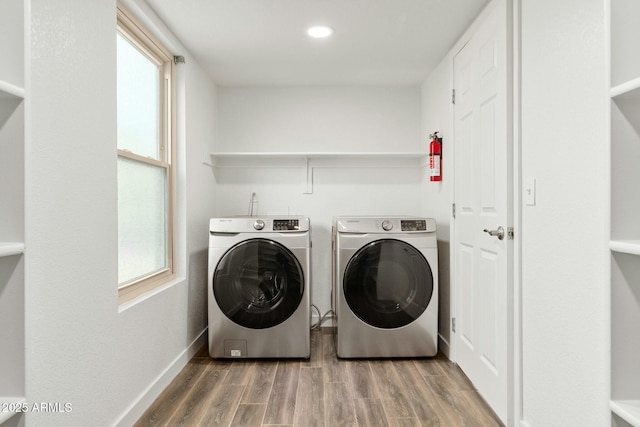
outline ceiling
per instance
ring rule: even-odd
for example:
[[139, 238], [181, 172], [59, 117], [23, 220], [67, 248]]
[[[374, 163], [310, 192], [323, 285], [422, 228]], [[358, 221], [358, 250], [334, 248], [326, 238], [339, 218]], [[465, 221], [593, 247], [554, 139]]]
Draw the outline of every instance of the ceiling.
[[[272, 85], [420, 85], [438, 64], [488, 1], [482, 0], [145, 0], [218, 84], [222, 86]], [[319, 24], [327, 25], [334, 28], [335, 34], [327, 39], [311, 39], [306, 34], [307, 27]]]

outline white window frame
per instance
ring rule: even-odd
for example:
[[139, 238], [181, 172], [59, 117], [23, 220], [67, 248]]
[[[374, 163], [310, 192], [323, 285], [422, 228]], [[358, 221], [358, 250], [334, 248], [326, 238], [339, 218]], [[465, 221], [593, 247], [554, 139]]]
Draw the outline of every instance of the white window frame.
[[166, 211], [167, 243], [166, 252], [167, 256], [165, 268], [128, 282], [118, 284], [118, 300], [119, 304], [129, 301], [170, 281], [175, 279], [175, 254], [176, 230], [175, 221], [176, 181], [174, 164], [175, 156], [175, 144], [176, 138], [175, 127], [175, 66], [172, 54], [124, 7], [118, 3], [117, 8], [117, 31], [144, 53], [158, 64], [161, 74], [160, 79], [159, 156], [158, 160], [135, 154], [129, 151], [117, 149], [118, 158], [124, 158], [166, 169], [166, 198], [167, 202]]

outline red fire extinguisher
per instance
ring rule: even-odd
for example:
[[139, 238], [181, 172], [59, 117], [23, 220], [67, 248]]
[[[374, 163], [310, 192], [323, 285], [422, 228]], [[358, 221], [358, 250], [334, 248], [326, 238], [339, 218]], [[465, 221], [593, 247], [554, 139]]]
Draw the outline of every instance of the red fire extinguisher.
[[429, 147], [429, 169], [430, 181], [441, 181], [442, 177], [442, 165], [441, 161], [442, 155], [442, 138], [438, 136], [439, 132], [437, 131], [430, 135], [431, 141]]

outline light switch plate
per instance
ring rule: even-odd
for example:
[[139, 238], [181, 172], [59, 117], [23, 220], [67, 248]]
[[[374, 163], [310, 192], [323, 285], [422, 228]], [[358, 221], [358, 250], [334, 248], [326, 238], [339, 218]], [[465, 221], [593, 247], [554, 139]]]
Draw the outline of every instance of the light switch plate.
[[524, 199], [525, 205], [530, 206], [535, 206], [536, 202], [536, 178], [530, 178], [525, 181], [524, 195]]

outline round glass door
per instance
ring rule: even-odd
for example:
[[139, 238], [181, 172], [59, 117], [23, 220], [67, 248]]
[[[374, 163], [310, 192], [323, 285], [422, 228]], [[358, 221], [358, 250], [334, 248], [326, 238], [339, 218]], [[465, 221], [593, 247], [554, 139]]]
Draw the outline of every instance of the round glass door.
[[358, 250], [346, 266], [343, 284], [344, 295], [349, 306], [353, 313], [364, 322], [375, 327], [388, 329], [401, 327], [409, 324], [415, 320], [426, 310], [433, 293], [433, 276], [429, 264], [423, 255], [414, 247], [402, 241], [391, 239], [382, 239], [370, 243]]
[[220, 260], [213, 275], [213, 292], [219, 307], [226, 316], [239, 325], [254, 329], [260, 329], [272, 327], [283, 322], [293, 314], [302, 300], [304, 289], [304, 276], [301, 266], [290, 250], [276, 242], [264, 239], [252, 239], [240, 243], [227, 251]]

